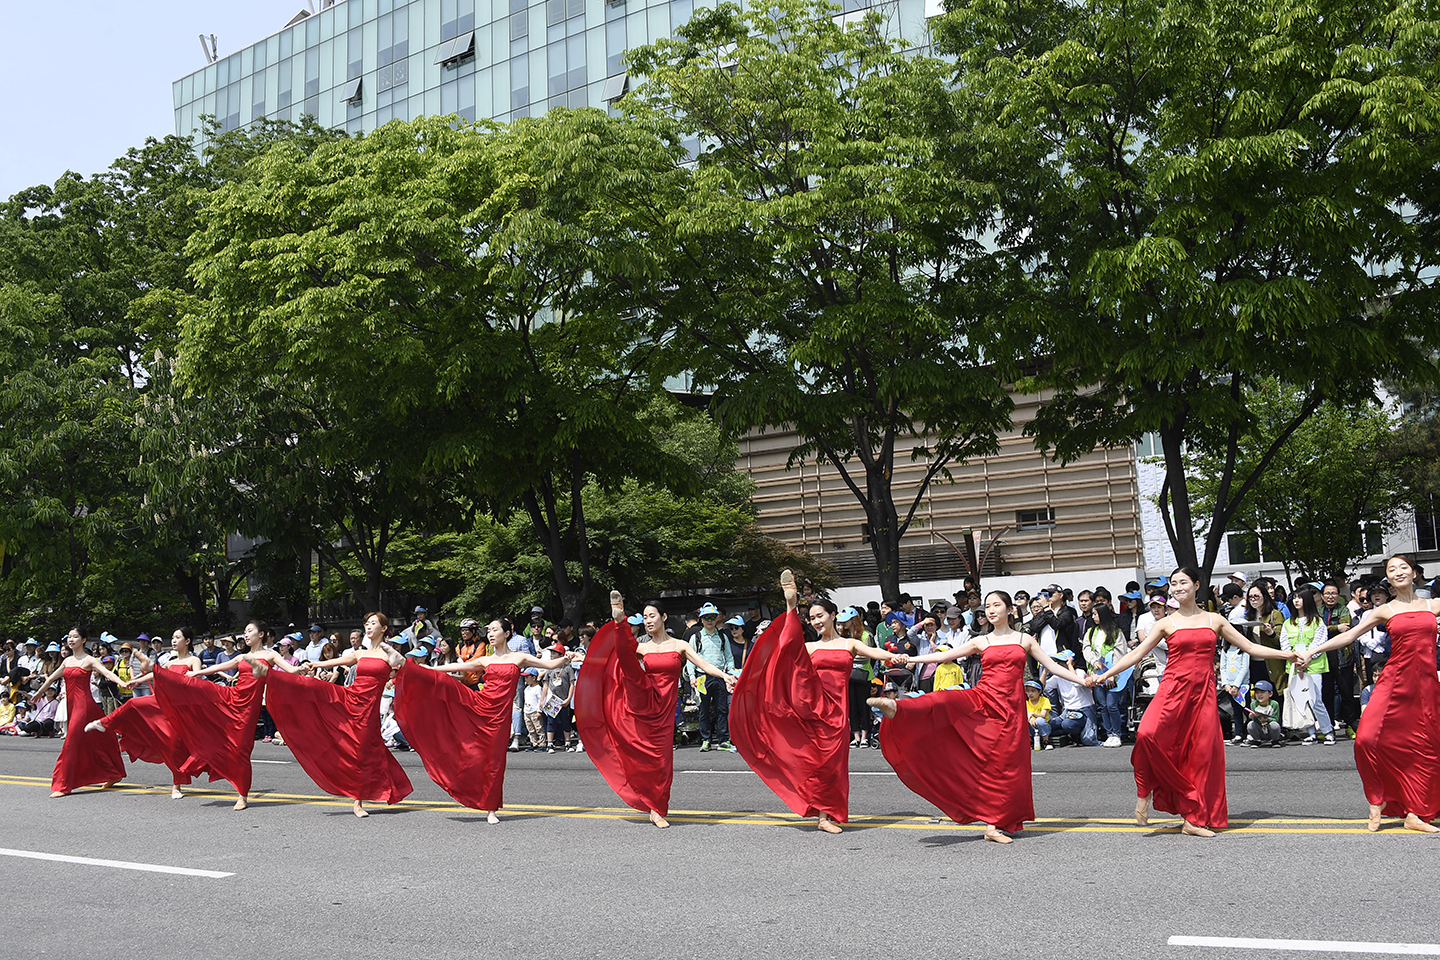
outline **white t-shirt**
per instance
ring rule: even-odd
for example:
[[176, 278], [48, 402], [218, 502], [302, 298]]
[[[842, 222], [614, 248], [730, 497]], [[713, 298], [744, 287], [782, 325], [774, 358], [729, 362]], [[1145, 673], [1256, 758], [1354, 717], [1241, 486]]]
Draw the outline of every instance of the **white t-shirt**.
[[1049, 694], [1053, 691], [1058, 691], [1063, 710], [1070, 711], [1076, 711], [1086, 707], [1094, 706], [1094, 696], [1090, 689], [1082, 685], [1078, 685], [1057, 676], [1051, 676], [1048, 680], [1045, 687], [1045, 693]]
[[544, 688], [538, 684], [532, 685], [526, 685], [523, 690], [524, 698], [524, 714], [534, 714], [541, 713]]

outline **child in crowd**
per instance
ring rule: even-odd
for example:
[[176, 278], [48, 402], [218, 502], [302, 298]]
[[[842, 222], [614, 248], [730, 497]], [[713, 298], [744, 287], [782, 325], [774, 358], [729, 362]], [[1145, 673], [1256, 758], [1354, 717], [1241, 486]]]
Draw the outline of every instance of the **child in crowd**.
[[1256, 682], [1252, 689], [1252, 701], [1248, 711], [1251, 716], [1248, 726], [1249, 738], [1248, 743], [1253, 746], [1268, 746], [1277, 745], [1283, 742], [1283, 731], [1279, 721], [1280, 713], [1280, 704], [1273, 700], [1274, 688], [1270, 680]]
[[1036, 750], [1042, 749], [1049, 750], [1054, 748], [1049, 742], [1051, 729], [1049, 718], [1051, 710], [1051, 702], [1043, 693], [1040, 682], [1032, 680], [1025, 681], [1026, 706], [1032, 741]]
[[524, 681], [523, 700], [524, 719], [531, 750], [541, 749], [545, 741], [545, 719], [542, 709], [544, 689], [539, 682], [539, 672], [534, 668], [526, 668], [522, 673]]

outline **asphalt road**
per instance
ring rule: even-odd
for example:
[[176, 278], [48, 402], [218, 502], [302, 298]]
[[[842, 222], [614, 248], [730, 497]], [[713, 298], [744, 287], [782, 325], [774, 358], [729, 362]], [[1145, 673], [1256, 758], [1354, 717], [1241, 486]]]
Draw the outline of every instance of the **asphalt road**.
[[[1007, 847], [983, 841], [978, 827], [956, 826], [902, 786], [876, 751], [852, 751], [851, 826], [836, 837], [793, 818], [736, 755], [678, 751], [670, 831], [658, 831], [619, 803], [584, 755], [511, 754], [501, 825], [486, 825], [483, 814], [457, 806], [429, 780], [415, 754], [398, 755], [417, 789], [407, 802], [358, 821], [345, 800], [322, 796], [283, 747], [256, 744], [256, 785], [250, 811], [232, 812], [233, 793], [197, 786], [192, 796], [172, 802], [165, 769], [137, 762], [122, 786], [49, 800], [49, 774], [61, 741], [0, 738], [0, 797], [6, 810], [0, 848], [226, 872], [218, 879], [0, 856], [0, 881], [17, 922], [0, 941], [0, 957], [513, 958], [943, 957], [1254, 958], [1268, 950], [1169, 945], [1171, 936], [1440, 943], [1434, 891], [1440, 880], [1440, 837], [1403, 832], [1393, 821], [1377, 836], [1364, 832], [1365, 806], [1349, 745], [1227, 750], [1232, 828], [1212, 841], [1179, 836], [1176, 821], [1157, 814], [1150, 828], [1134, 827], [1129, 749], [1064, 749], [1034, 754], [1036, 822]], [[1283, 956], [1340, 956], [1321, 950]]]

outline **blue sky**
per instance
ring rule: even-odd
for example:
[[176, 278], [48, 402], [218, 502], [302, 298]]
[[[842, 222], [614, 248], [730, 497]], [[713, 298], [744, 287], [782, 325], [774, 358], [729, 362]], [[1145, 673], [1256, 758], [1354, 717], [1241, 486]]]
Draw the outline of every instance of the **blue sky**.
[[215, 33], [222, 57], [278, 30], [298, 11], [305, 8], [305, 0], [246, 0], [221, 4], [210, 0], [111, 0], [105, 3], [94, 0], [5, 0], [0, 5], [10, 42], [0, 62], [0, 90], [6, 91], [0, 111], [6, 136], [0, 151], [0, 198], [38, 183], [52, 183], [68, 169], [88, 176], [104, 169], [130, 147], [175, 132], [171, 82], [205, 64], [197, 35]]

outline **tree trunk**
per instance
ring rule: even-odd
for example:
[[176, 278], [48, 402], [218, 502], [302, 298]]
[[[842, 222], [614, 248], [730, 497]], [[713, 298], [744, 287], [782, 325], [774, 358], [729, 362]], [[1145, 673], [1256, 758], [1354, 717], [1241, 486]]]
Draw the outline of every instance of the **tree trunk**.
[[173, 571], [177, 585], [191, 607], [191, 624], [196, 636], [203, 636], [209, 629], [206, 600], [199, 574], [177, 565]]
[[901, 591], [900, 562], [900, 543], [902, 532], [890, 482], [890, 463], [887, 458], [880, 457], [867, 468], [866, 487], [867, 496], [862, 504], [869, 518], [871, 548], [876, 564], [881, 595], [886, 601], [898, 597]]

